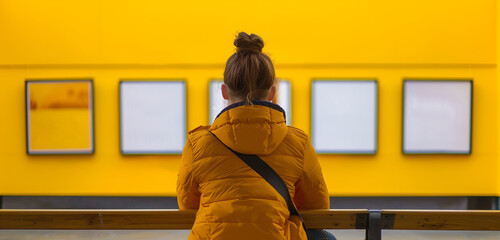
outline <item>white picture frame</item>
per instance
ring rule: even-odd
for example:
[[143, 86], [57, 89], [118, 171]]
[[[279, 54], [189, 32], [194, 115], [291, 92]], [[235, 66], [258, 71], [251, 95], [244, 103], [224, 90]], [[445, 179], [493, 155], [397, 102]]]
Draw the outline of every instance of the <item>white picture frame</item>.
[[472, 80], [417, 80], [409, 79], [404, 81], [403, 94], [403, 153], [408, 154], [471, 154], [472, 132]]
[[330, 154], [375, 154], [377, 150], [378, 101], [378, 84], [376, 80], [342, 80], [344, 79], [332, 80], [326, 79], [312, 81], [311, 98], [312, 96], [311, 117], [311, 133], [312, 143], [317, 153]]
[[[223, 80], [211, 80], [209, 83], [209, 102], [208, 106], [209, 112], [209, 116], [208, 123], [211, 125], [217, 116], [224, 108], [228, 106], [229, 102], [222, 97], [221, 85], [223, 84]], [[277, 80], [277, 92], [276, 103], [282, 107], [285, 111], [287, 125], [291, 125], [291, 113], [292, 115], [291, 108], [292, 103], [291, 98], [291, 85], [290, 81], [286, 80]]]
[[120, 82], [120, 148], [122, 154], [181, 154], [186, 141], [187, 123], [186, 102], [186, 84], [183, 80], [147, 81], [140, 81], [126, 80]]
[[223, 81], [221, 80], [211, 80], [209, 83], [209, 105], [208, 103], [209, 115], [208, 124], [212, 124], [213, 123], [215, 119], [222, 110], [229, 105], [229, 102], [223, 98], [221, 88]]
[[291, 82], [287, 80], [278, 80], [277, 88], [277, 92], [276, 103], [282, 107], [285, 110], [286, 120], [287, 125], [292, 125], [292, 98], [291, 100], [292, 89]]

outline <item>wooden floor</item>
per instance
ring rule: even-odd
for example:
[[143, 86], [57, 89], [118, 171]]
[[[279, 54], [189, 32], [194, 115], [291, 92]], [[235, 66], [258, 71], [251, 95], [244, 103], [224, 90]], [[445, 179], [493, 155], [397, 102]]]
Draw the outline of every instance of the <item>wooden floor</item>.
[[[139, 239], [144, 240], [186, 240], [190, 230], [97, 230], [0, 230], [0, 240], [68, 240], [86, 240], [90, 239], [95, 240], [135, 240]], [[500, 231], [413, 231], [391, 230], [384, 230], [382, 236], [384, 240], [426, 240], [430, 239], [443, 240], [463, 240], [467, 239], [480, 240], [500, 240]], [[364, 240], [364, 230], [336, 230], [331, 232], [340, 240]]]

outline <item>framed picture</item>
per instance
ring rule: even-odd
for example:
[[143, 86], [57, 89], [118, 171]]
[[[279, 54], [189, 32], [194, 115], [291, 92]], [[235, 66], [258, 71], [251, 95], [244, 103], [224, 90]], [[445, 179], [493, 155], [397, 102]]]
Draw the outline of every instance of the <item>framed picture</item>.
[[377, 129], [378, 107], [377, 81], [373, 80], [344, 80], [316, 80], [312, 82], [311, 133], [312, 143], [317, 153], [342, 154], [375, 154], [377, 150]]
[[[215, 119], [220, 112], [229, 104], [227, 100], [223, 99], [222, 95], [221, 86], [224, 82], [221, 80], [213, 80], [209, 82], [209, 124], [212, 124]], [[273, 101], [275, 103], [281, 106], [285, 111], [287, 125], [291, 125], [291, 83], [286, 80], [278, 80], [276, 85], [277, 87], [277, 93]]]
[[215, 119], [222, 110], [229, 105], [229, 102], [223, 98], [221, 88], [223, 81], [221, 80], [213, 80], [209, 82], [209, 117], [208, 121], [210, 125], [211, 124], [213, 123]]
[[277, 93], [273, 102], [281, 106], [285, 111], [286, 117], [286, 121], [287, 125], [292, 125], [291, 116], [292, 112], [291, 107], [291, 85], [290, 81], [284, 80], [278, 80], [277, 85]]
[[186, 123], [187, 119], [186, 108], [186, 85], [184, 81], [120, 81], [120, 132], [121, 154], [181, 154], [186, 141], [186, 136], [187, 128]]
[[471, 154], [472, 110], [472, 80], [405, 80], [403, 90], [404, 99], [403, 110], [403, 152], [409, 154]]
[[27, 80], [25, 84], [26, 98], [27, 154], [90, 154], [94, 152], [94, 128], [93, 97], [93, 84], [92, 80]]

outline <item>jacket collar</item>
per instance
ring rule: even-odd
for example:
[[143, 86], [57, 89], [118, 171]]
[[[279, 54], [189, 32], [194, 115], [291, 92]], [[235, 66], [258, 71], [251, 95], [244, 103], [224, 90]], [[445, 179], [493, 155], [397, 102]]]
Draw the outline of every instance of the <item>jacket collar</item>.
[[214, 134], [226, 145], [235, 151], [245, 154], [267, 155], [271, 153], [280, 145], [287, 134], [288, 130], [285, 121], [285, 115], [283, 109], [275, 104], [263, 101], [252, 101], [251, 104], [243, 102], [232, 104], [223, 110], [219, 116], [214, 121], [209, 130]]
[[[251, 103], [254, 105], [258, 105], [268, 107], [281, 112], [283, 115], [284, 119], [286, 119], [286, 114], [282, 107], [277, 104], [275, 104], [271, 102], [260, 100], [251, 100]], [[246, 102], [247, 101], [242, 101], [240, 102], [234, 103], [230, 105], [225, 108], [217, 115], [216, 119], [223, 113], [231, 109], [245, 105], [251, 105]]]

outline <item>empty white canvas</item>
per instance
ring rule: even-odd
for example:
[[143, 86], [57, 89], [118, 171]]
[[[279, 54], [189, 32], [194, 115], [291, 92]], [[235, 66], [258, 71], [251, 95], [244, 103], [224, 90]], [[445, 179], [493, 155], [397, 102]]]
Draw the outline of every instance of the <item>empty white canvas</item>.
[[279, 105], [285, 110], [286, 118], [287, 125], [291, 125], [291, 84], [289, 81], [281, 80], [279, 82], [278, 80], [277, 92], [278, 96], [277, 97], [277, 104]]
[[314, 147], [318, 153], [376, 153], [377, 140], [377, 81], [346, 81], [334, 80], [332, 81], [314, 81], [312, 85], [312, 142]]
[[226, 107], [228, 106], [228, 101], [223, 98], [221, 88], [223, 81], [215, 80], [209, 82], [209, 124], [212, 124], [215, 119], [220, 112]]
[[[224, 108], [228, 106], [228, 101], [222, 98], [221, 86], [223, 83], [223, 81], [218, 80], [214, 80], [209, 83], [209, 122], [211, 125], [217, 116]], [[279, 80], [277, 88], [278, 92], [277, 100], [277, 104], [281, 106], [285, 111], [287, 124], [290, 125], [291, 123], [291, 85], [289, 81], [283, 80]]]
[[471, 139], [471, 129], [472, 81], [424, 81], [408, 80], [404, 82], [404, 118], [403, 151], [406, 153], [458, 153], [465, 154], [470, 153]]
[[186, 141], [186, 90], [185, 83], [180, 81], [124, 81], [120, 83], [120, 99], [121, 131], [121, 149], [123, 154], [148, 154], [181, 153]]

